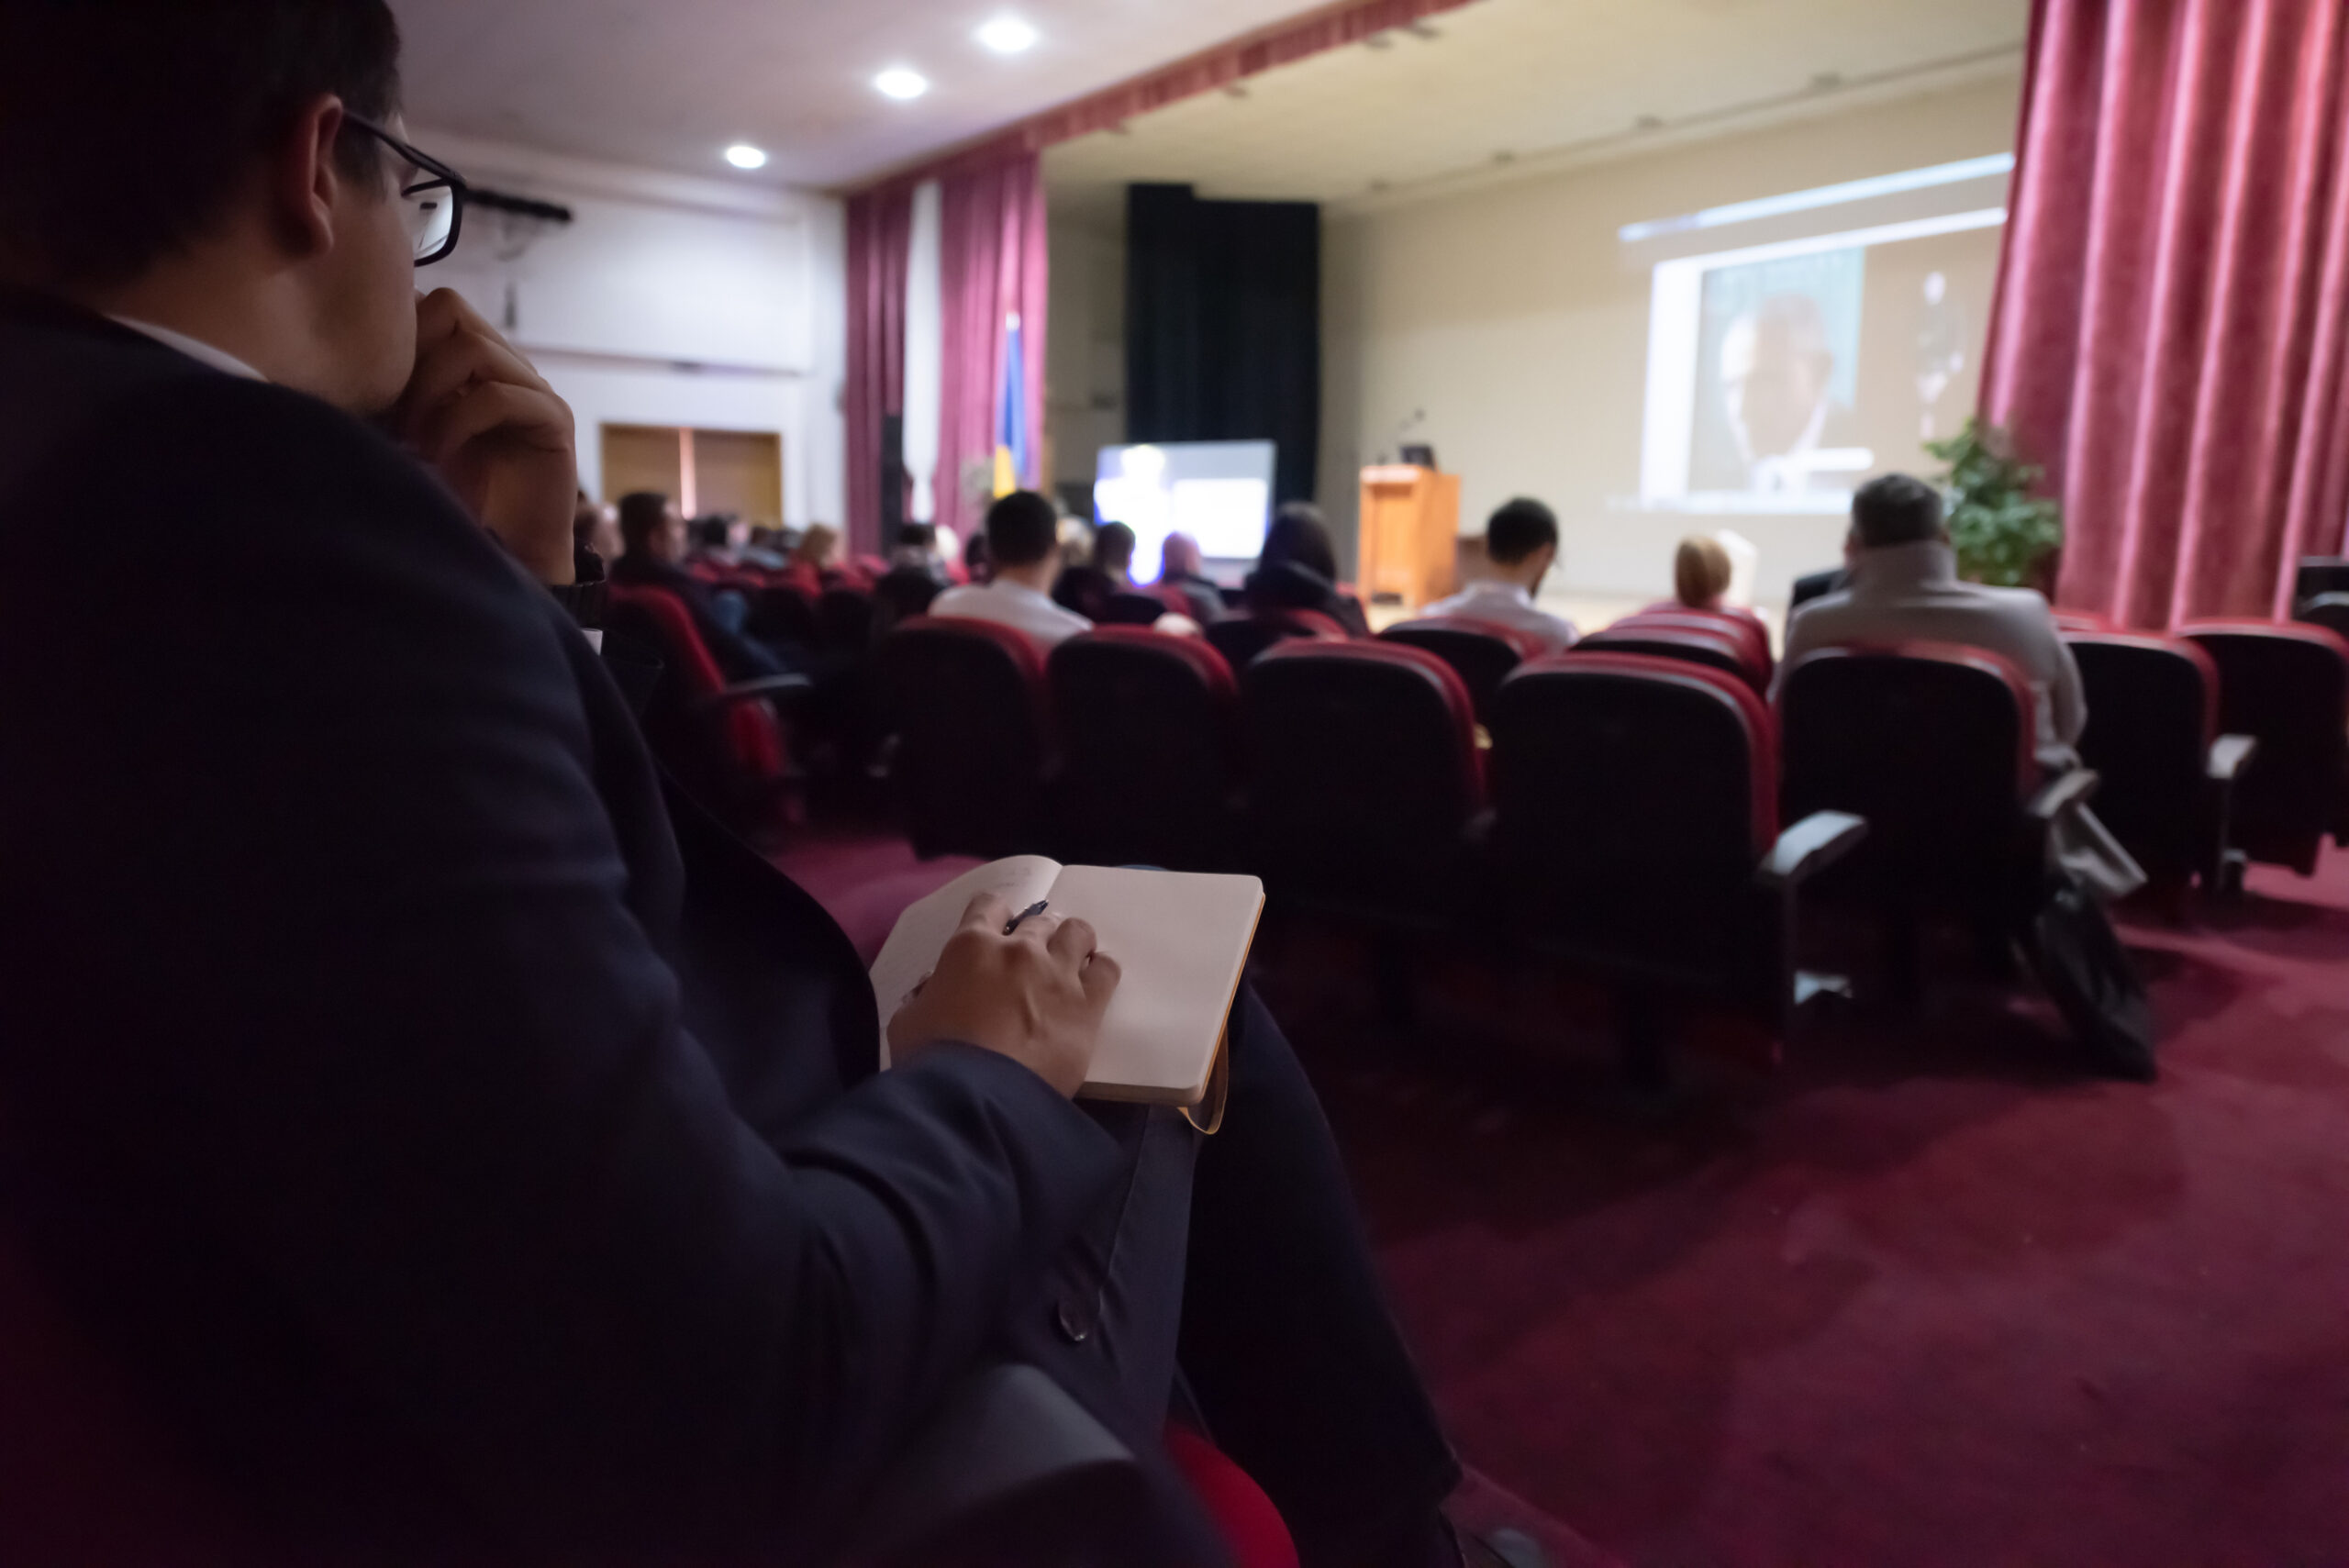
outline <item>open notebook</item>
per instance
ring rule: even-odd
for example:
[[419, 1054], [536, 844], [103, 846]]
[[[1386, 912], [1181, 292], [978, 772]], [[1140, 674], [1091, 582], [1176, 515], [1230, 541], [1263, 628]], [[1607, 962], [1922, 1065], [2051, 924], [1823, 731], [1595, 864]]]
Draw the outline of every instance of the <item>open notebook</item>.
[[1082, 1097], [1194, 1106], [1207, 1097], [1229, 1014], [1264, 901], [1263, 884], [1256, 877], [1063, 865], [1043, 857], [1013, 857], [979, 867], [912, 906], [900, 918], [870, 971], [882, 1021], [881, 1062], [887, 1064], [886, 1023], [928, 973], [975, 895], [992, 890], [1016, 913], [1043, 899], [1053, 915], [1083, 918], [1097, 929], [1100, 951], [1118, 959], [1123, 976], [1108, 1007]]

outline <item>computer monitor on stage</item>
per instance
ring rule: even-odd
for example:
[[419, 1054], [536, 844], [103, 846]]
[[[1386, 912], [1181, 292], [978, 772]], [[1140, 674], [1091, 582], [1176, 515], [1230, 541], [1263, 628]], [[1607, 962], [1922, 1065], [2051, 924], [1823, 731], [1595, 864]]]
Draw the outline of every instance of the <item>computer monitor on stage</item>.
[[1149, 443], [1101, 449], [1097, 457], [1094, 497], [1095, 524], [1119, 522], [1133, 529], [1138, 540], [1132, 573], [1137, 581], [1151, 581], [1159, 574], [1163, 540], [1173, 532], [1190, 534], [1210, 563], [1252, 562], [1261, 551], [1271, 512], [1276, 446], [1270, 440]]

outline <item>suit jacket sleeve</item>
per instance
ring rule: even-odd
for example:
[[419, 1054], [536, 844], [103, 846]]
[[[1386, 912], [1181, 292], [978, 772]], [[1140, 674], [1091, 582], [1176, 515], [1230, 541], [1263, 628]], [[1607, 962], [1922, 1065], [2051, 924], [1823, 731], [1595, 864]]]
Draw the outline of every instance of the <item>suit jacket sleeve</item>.
[[681, 1019], [677, 984], [625, 902], [627, 871], [592, 777], [580, 688], [555, 639], [576, 635], [426, 473], [341, 415], [278, 389], [203, 377], [110, 412], [109, 430], [140, 433], [137, 462], [110, 444], [64, 450], [6, 499], [12, 582], [0, 622], [0, 881], [8, 908], [42, 912], [0, 947], [0, 1073], [51, 1151], [98, 1171], [326, 1347], [334, 1375], [407, 1429], [502, 1533], [535, 1541], [748, 1543], [798, 1560], [1001, 1323], [1009, 1300], [1105, 1190], [1116, 1158], [1107, 1136], [1024, 1067], [963, 1047], [866, 1083], [774, 1143], [746, 1128]]

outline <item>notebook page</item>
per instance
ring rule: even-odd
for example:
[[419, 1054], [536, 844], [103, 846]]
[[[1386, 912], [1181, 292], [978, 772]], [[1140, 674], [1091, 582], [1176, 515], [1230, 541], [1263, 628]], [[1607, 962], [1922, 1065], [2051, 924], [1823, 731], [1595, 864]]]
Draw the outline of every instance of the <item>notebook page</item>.
[[1074, 866], [1062, 870], [1051, 891], [1052, 914], [1085, 919], [1097, 932], [1100, 951], [1118, 959], [1123, 976], [1105, 1018], [1099, 1044], [1082, 1096], [1195, 1105], [1203, 1093], [1264, 903], [1263, 884], [1256, 877]]
[[905, 910], [870, 970], [880, 1021], [879, 1060], [885, 1071], [890, 1063], [886, 1032], [889, 1020], [916, 986], [933, 970], [937, 958], [960, 924], [971, 901], [984, 892], [996, 892], [1015, 914], [1047, 896], [1061, 865], [1044, 857], [1022, 856], [994, 862], [967, 873]]

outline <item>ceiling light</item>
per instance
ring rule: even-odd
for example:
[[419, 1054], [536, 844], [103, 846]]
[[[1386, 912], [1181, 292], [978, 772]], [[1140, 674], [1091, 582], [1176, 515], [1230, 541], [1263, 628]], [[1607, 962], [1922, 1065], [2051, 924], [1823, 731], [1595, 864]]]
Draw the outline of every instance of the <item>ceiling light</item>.
[[739, 143], [727, 147], [723, 155], [727, 162], [739, 169], [754, 170], [763, 167], [768, 161], [768, 155], [761, 149], [746, 143]]
[[929, 91], [930, 83], [918, 72], [907, 68], [896, 67], [882, 71], [874, 80], [873, 86], [885, 96], [901, 101], [909, 101], [919, 97]]
[[1006, 16], [989, 21], [977, 29], [976, 39], [985, 48], [997, 54], [1009, 55], [1024, 52], [1037, 42], [1040, 35], [1035, 28], [1019, 17]]

